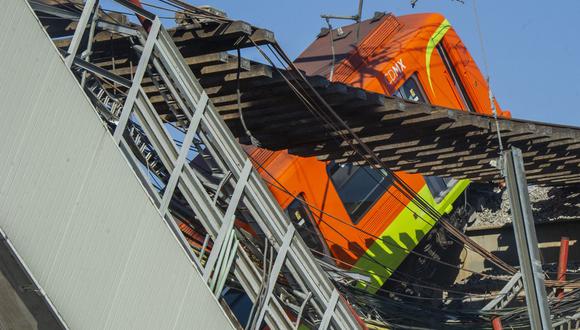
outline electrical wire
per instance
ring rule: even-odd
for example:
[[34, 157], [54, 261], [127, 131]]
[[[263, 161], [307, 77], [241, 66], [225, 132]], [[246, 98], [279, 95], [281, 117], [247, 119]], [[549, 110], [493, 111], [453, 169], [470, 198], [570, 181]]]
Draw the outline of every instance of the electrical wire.
[[170, 12], [176, 13], [180, 13], [180, 11], [178, 10], [171, 9], [164, 7], [152, 4], [153, 3], [143, 2], [145, 1], [140, 1], [141, 5], [153, 8]]
[[[131, 16], [132, 14], [132, 13], [115, 10], [111, 9], [101, 8], [102, 11], [110, 13], [114, 13], [122, 15]], [[175, 17], [171, 17], [156, 15], [161, 19], [166, 19], [173, 20], [174, 18]], [[117, 20], [116, 22], [118, 22]]]
[[[74, 2], [70, 0], [57, 0], [58, 3], [62, 5], [63, 1], [68, 4], [73, 6], [68, 8], [72, 8], [78, 13], [82, 13], [82, 12], [84, 8], [84, 4], [79, 4]], [[99, 5], [100, 8], [102, 13], [114, 22], [119, 25], [124, 25], [112, 16], [104, 9]], [[132, 15], [127, 13], [126, 15]]]
[[[262, 55], [282, 77], [289, 85], [292, 90], [296, 92], [297, 89], [284, 74], [278, 68], [273, 62], [253, 40], [252, 41], [253, 43], [256, 48]], [[306, 105], [310, 104], [309, 99], [308, 101], [304, 95], [305, 94], [300, 94], [300, 93], [296, 95], [301, 99], [305, 101], [305, 105]], [[426, 220], [419, 214], [413, 211], [415, 210], [410, 209], [416, 216], [431, 225], [435, 225], [432, 223], [430, 223]], [[408, 206], [404, 203], [403, 203], [399, 200], [404, 206], [408, 208]], [[511, 273], [515, 273], [515, 269], [513, 269]], [[414, 199], [408, 197], [410, 201]], [[339, 129], [335, 129], [336, 132]], [[455, 232], [455, 235], [457, 235], [457, 232]], [[449, 231], [449, 228], [446, 229]]]
[[[402, 284], [411, 284], [415, 286], [427, 289], [438, 292], [447, 293], [453, 293], [461, 295], [470, 296], [474, 296], [478, 297], [482, 296], [490, 298], [494, 298], [499, 296], [503, 296], [505, 294], [494, 294], [496, 295], [482, 293], [484, 294], [473, 293], [450, 289], [445, 289], [438, 287], [405, 281], [392, 278], [389, 278], [389, 280]], [[354, 268], [357, 272], [370, 275], [377, 275], [372, 272], [349, 263], [330, 255], [312, 248], [309, 249], [313, 252], [323, 257], [326, 257]], [[370, 283], [366, 283], [366, 287], [374, 288], [378, 291], [382, 292], [398, 294], [397, 292], [385, 289], [381, 287], [374, 285]], [[441, 298], [425, 297], [421, 297], [427, 300], [437, 300], [441, 301]], [[344, 274], [348, 272], [343, 270], [342, 271], [332, 270], [333, 271], [324, 270], [329, 273], [334, 272], [341, 272]], [[453, 300], [463, 300], [463, 298], [447, 298]], [[407, 295], [414, 298], [419, 296], [413, 296]], [[386, 269], [393, 270], [388, 268]]]
[[198, 17], [219, 21], [226, 22], [232, 22], [232, 20], [226, 17], [219, 16], [198, 7], [193, 6], [181, 1], [177, 0], [157, 0], [166, 4]]
[[[311, 112], [329, 126], [331, 130], [341, 137], [343, 141], [349, 145], [360, 157], [368, 162], [373, 169], [378, 170], [384, 170], [387, 174], [379, 172], [388, 179], [390, 177], [396, 189], [405, 197], [425, 213], [438, 222], [442, 217], [440, 213], [432, 207], [430, 203], [426, 201], [392, 171], [387, 168], [384, 165], [342, 120], [322, 98], [310, 84], [298, 69], [296, 69], [293, 64], [277, 44], [273, 44], [276, 51], [272, 50], [275, 57], [282, 63], [282, 60], [277, 56], [280, 55], [291, 68], [290, 74], [296, 73], [299, 77], [294, 76], [293, 80], [305, 82], [312, 94], [316, 95], [336, 119], [344, 125], [345, 129], [349, 131], [353, 139], [357, 141], [359, 145], [365, 148], [364, 152], [370, 157], [365, 157], [355, 146], [349, 138], [345, 136], [329, 117], [318, 109], [313, 108], [313, 100], [308, 99], [309, 95], [303, 86], [298, 85], [302, 90], [302, 92], [281, 72], [273, 62], [261, 49], [256, 43], [252, 41], [255, 47], [283, 78], [287, 83], [291, 89], [307, 108]], [[465, 236], [450, 224], [445, 221], [440, 221], [442, 225], [449, 233], [468, 247], [512, 275], [516, 272], [515, 268], [507, 264], [497, 257], [480, 247], [472, 240]], [[419, 218], [423, 221], [429, 223], [424, 217], [408, 207], [407, 203], [401, 203]], [[371, 163], [368, 158], [376, 159], [379, 165]]]
[[490, 105], [494, 119], [495, 123], [498, 141], [499, 146], [500, 162], [501, 160], [501, 156], [504, 148], [502, 140], [497, 114], [497, 110], [495, 104], [495, 98], [492, 93], [490, 81], [490, 74], [486, 51], [484, 45], [483, 36], [479, 16], [477, 11], [477, 7], [476, 0], [473, 0], [473, 9], [476, 27], [477, 27], [478, 36], [482, 53], [487, 83], [488, 84], [489, 96]]

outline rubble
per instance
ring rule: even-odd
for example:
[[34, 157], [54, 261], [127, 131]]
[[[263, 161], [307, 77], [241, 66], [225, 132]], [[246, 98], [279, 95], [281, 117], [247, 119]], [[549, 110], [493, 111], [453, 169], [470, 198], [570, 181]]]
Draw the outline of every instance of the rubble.
[[[553, 187], [529, 186], [529, 194], [535, 222], [538, 223], [555, 221], [574, 220], [580, 220], [580, 191], [579, 187]], [[470, 218], [468, 226], [472, 228], [495, 226], [499, 226], [511, 223], [510, 207], [508, 190], [504, 189], [502, 191], [493, 193], [491, 198], [487, 198], [476, 206], [476, 210]]]

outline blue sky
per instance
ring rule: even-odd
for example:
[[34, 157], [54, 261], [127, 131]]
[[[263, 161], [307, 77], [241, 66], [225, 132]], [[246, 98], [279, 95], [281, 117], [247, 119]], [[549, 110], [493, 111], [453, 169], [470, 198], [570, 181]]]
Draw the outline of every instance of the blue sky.
[[[511, 110], [513, 117], [540, 121], [580, 126], [580, 43], [578, 39], [580, 12], [580, 0], [549, 1], [497, 0], [480, 0], [476, 2], [493, 91], [503, 109]], [[319, 14], [353, 15], [356, 11], [358, 0], [298, 0], [292, 1], [242, 0], [208, 0], [202, 3], [186, 0], [195, 5], [210, 5], [226, 11], [231, 18], [240, 19], [273, 31], [278, 41], [293, 59], [311, 43], [324, 23]], [[426, 12], [438, 12], [446, 16], [460, 36], [484, 73], [484, 59], [478, 35], [472, 0], [466, 0], [462, 3], [449, 0], [418, 0], [415, 8], [411, 8], [409, 0], [365, 0], [362, 18], [369, 18], [376, 11], [392, 12], [396, 15]], [[147, 3], [160, 4], [155, 0], [142, 0]], [[171, 12], [158, 12], [171, 17]], [[104, 6], [109, 7], [105, 1]]]

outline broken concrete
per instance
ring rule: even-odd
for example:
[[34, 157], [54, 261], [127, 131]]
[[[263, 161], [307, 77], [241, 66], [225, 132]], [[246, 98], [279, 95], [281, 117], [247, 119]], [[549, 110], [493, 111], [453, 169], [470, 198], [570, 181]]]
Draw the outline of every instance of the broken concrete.
[[[529, 186], [530, 199], [535, 222], [539, 223], [557, 221], [563, 221], [580, 220], [580, 187], [566, 187], [564, 188], [554, 187]], [[506, 189], [490, 194], [491, 197], [481, 201], [480, 205], [476, 206], [476, 211], [471, 217], [469, 223], [469, 229], [474, 228], [494, 226], [499, 226], [511, 223], [509, 195]]]

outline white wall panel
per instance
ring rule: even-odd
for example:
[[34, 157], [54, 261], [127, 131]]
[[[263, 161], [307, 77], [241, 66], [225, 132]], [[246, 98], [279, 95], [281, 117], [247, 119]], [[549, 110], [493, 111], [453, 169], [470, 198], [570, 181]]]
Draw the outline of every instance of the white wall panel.
[[168, 329], [222, 329], [233, 327], [152, 203], [71, 73], [66, 68], [60, 56], [24, 0], [6, 0], [0, 15], [0, 156], [0, 225], [69, 327], [87, 329]]

